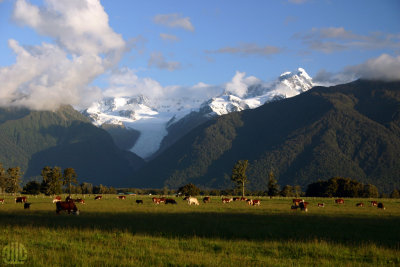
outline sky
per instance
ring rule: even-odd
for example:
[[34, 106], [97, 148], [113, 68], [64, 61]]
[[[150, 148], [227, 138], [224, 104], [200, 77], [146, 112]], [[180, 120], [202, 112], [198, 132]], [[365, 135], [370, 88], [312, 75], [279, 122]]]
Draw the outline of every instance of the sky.
[[284, 72], [303, 67], [316, 83], [329, 85], [346, 82], [359, 78], [391, 80], [400, 80], [400, 0], [382, 0], [336, 0], [214, 0], [192, 1], [159, 0], [143, 1], [111, 0], [0, 0], [0, 106], [23, 106], [35, 109], [55, 109], [61, 104], [70, 104], [81, 109], [104, 96], [125, 96], [141, 94], [160, 98], [177, 95], [207, 98], [216, 94], [223, 88], [235, 81], [242, 84], [249, 80], [270, 82]]

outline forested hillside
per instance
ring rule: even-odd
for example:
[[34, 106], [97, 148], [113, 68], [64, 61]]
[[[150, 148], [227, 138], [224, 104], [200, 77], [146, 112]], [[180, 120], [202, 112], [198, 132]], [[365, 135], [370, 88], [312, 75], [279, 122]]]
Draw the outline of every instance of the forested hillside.
[[248, 187], [252, 189], [266, 188], [268, 174], [272, 169], [281, 185], [292, 184], [307, 185], [319, 179], [328, 179], [335, 176], [348, 177], [377, 185], [380, 190], [389, 191], [400, 185], [400, 82], [381, 82], [359, 80], [352, 83], [330, 87], [316, 87], [307, 92], [292, 98], [269, 103], [257, 109], [234, 113], [222, 116], [199, 126], [144, 167], [136, 176], [134, 186], [161, 187], [165, 185], [174, 188], [189, 182], [206, 187], [224, 187], [232, 184], [229, 179], [233, 165], [238, 159], [249, 159], [248, 175], [250, 182]]
[[118, 186], [123, 186], [127, 184], [132, 172], [143, 164], [143, 160], [131, 153], [120, 150], [106, 131], [92, 125], [88, 119], [70, 106], [63, 106], [55, 112], [45, 111], [31, 111], [26, 109], [6, 108], [0, 109], [0, 162], [6, 167], [20, 166], [24, 174], [24, 181], [40, 175], [41, 169], [46, 166], [58, 166], [62, 168], [73, 167], [78, 175], [78, 180], [98, 184]]

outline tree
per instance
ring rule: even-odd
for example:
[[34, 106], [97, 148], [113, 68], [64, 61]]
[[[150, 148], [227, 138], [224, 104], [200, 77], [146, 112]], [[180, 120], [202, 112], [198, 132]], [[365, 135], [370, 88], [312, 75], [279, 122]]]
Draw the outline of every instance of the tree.
[[1, 163], [0, 164], [0, 192], [3, 193], [4, 193], [6, 188], [7, 182], [7, 177], [6, 172]]
[[400, 198], [400, 194], [399, 190], [395, 189], [394, 189], [390, 195], [390, 198]]
[[92, 194], [93, 192], [93, 185], [90, 183], [89, 183], [84, 182], [80, 185], [82, 194]]
[[269, 197], [275, 196], [279, 194], [279, 186], [276, 179], [275, 180], [275, 176], [272, 170], [271, 170], [269, 174], [268, 185], [268, 191], [267, 193]]
[[60, 167], [56, 167], [52, 168], [48, 166], [47, 166], [42, 169], [41, 174], [43, 181], [41, 185], [41, 192], [47, 195], [51, 195], [58, 194], [62, 193], [62, 176], [61, 169]]
[[368, 198], [374, 198], [379, 197], [379, 193], [378, 190], [376, 186], [371, 184], [366, 184], [363, 189], [362, 196]]
[[38, 195], [40, 192], [41, 184], [36, 181], [29, 181], [23, 188], [23, 193], [26, 194], [34, 195]]
[[191, 183], [190, 183], [186, 185], [181, 187], [178, 189], [178, 193], [180, 193], [187, 196], [194, 196], [199, 195], [200, 191], [200, 189], [193, 184]]
[[20, 167], [15, 167], [13, 168], [9, 168], [7, 171], [7, 175], [6, 192], [9, 193], [14, 193], [14, 194], [20, 191], [21, 189], [20, 182], [21, 184], [22, 171], [21, 173]]
[[71, 196], [71, 189], [72, 184], [78, 184], [77, 177], [77, 175], [74, 169], [72, 168], [66, 168], [64, 171], [63, 181], [63, 185], [66, 185], [68, 190], [69, 196]]
[[293, 186], [287, 185], [286, 186], [285, 185], [280, 193], [281, 196], [286, 197], [292, 197], [294, 196], [293, 189], [295, 188], [291, 187]]
[[245, 193], [245, 183], [247, 183], [248, 182], [246, 172], [246, 170], [248, 166], [248, 160], [240, 160], [238, 161], [237, 161], [232, 170], [231, 180], [237, 184], [241, 189], [242, 193], [242, 197], [244, 197]]

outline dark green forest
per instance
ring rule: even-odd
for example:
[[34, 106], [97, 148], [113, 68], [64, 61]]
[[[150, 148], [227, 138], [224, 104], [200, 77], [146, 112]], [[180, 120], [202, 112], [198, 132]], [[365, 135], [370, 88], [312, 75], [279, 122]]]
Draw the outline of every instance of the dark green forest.
[[256, 109], [233, 113], [213, 119], [197, 127], [136, 173], [132, 186], [163, 187], [177, 188], [185, 184], [190, 183], [207, 188], [225, 188], [231, 184], [230, 179], [231, 170], [237, 160], [249, 160], [247, 189], [268, 188], [268, 174], [273, 171], [277, 180], [280, 185], [301, 185], [305, 190], [307, 185], [319, 180], [326, 180], [332, 177], [349, 177], [366, 184], [370, 183], [376, 185], [378, 189], [389, 193], [400, 185], [400, 83], [359, 80], [352, 83], [330, 87], [316, 87], [295, 97], [268, 103]]

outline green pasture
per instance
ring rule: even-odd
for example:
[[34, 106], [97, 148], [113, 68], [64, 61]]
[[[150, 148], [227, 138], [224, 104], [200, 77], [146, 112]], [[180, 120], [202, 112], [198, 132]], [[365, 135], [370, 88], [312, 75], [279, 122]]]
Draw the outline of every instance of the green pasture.
[[[386, 209], [382, 210], [369, 206], [369, 199], [345, 199], [345, 205], [336, 205], [333, 199], [323, 199], [305, 198], [310, 203], [307, 213], [290, 209], [292, 198], [261, 198], [261, 206], [249, 206], [244, 202], [235, 202], [223, 204], [220, 197], [213, 197], [211, 203], [190, 206], [180, 198], [172, 197], [177, 200], [177, 205], [154, 204], [151, 200], [151, 196], [127, 196], [127, 200], [119, 200], [116, 195], [104, 195], [102, 200], [94, 200], [94, 195], [84, 197], [86, 204], [76, 204], [80, 210], [80, 216], [66, 214], [56, 215], [52, 198], [44, 196], [28, 196], [28, 202], [32, 203], [30, 210], [24, 210], [23, 205], [15, 202], [13, 196], [0, 196], [5, 199], [5, 203], [0, 205], [0, 248], [3, 252], [0, 265], [8, 263], [4, 251], [12, 244], [21, 244], [26, 252], [25, 266], [400, 266], [400, 199], [376, 199], [385, 205]], [[144, 205], [136, 204], [135, 199], [143, 199]], [[325, 208], [318, 208], [317, 203], [325, 203]], [[356, 207], [357, 202], [363, 202], [365, 207]], [[84, 198], [80, 195], [73, 198]]]

